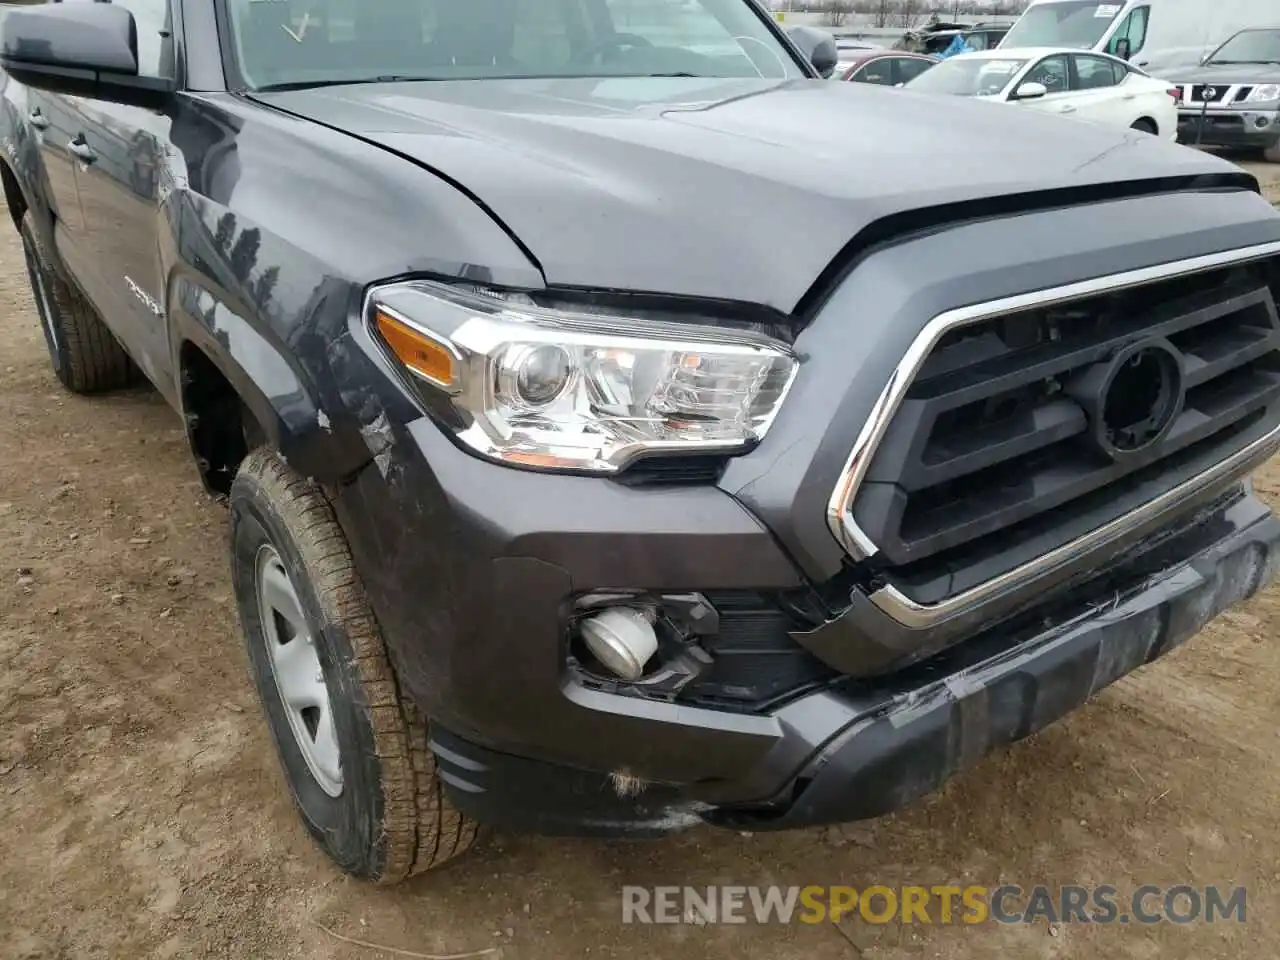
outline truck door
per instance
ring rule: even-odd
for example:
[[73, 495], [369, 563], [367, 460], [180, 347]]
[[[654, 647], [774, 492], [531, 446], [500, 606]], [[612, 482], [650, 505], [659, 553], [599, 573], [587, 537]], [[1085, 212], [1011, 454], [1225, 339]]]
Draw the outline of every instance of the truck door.
[[54, 216], [54, 240], [59, 256], [70, 271], [79, 279], [86, 265], [85, 242], [85, 223], [77, 185], [77, 168], [83, 161], [75, 154], [82, 148], [77, 138], [82, 122], [80, 108], [84, 101], [78, 97], [67, 97], [25, 88], [26, 97], [26, 120], [39, 143], [41, 158], [47, 179], [49, 196]]
[[[85, 221], [85, 245], [92, 264], [85, 286], [90, 298], [111, 316], [113, 328], [144, 372], [163, 392], [172, 392], [172, 374], [165, 306], [166, 296], [159, 245], [164, 219], [160, 186], [162, 169], [171, 156], [170, 118], [155, 111], [99, 101], [84, 101], [80, 134], [92, 159], [80, 166], [78, 184]], [[137, 28], [140, 75], [173, 76], [173, 52], [169, 32], [169, 0], [113, 0], [133, 13]]]

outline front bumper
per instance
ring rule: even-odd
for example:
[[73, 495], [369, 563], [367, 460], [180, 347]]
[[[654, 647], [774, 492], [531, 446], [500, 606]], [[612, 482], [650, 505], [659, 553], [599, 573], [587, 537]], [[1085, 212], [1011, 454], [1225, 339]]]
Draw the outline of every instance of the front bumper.
[[1177, 648], [1228, 607], [1250, 597], [1280, 574], [1280, 522], [1252, 497], [1242, 495], [1201, 521], [1191, 536], [1213, 541], [1174, 567], [1104, 595], [1093, 592], [1083, 606], [1059, 608], [1052, 627], [1023, 625], [996, 630], [928, 665], [904, 672], [872, 693], [850, 685], [832, 687], [788, 706], [778, 717], [785, 719], [793, 757], [807, 755], [775, 795], [762, 803], [721, 803], [706, 785], [647, 784], [528, 760], [479, 746], [445, 729], [433, 730], [432, 747], [452, 802], [475, 818], [515, 829], [557, 834], [655, 834], [703, 822], [765, 831], [878, 817], [932, 791], [1000, 745], [1022, 739], [1067, 714], [1117, 679]]
[[1273, 146], [1280, 142], [1280, 110], [1212, 109], [1204, 112], [1187, 110], [1178, 112], [1178, 140], [1183, 143], [1209, 146], [1260, 149]]
[[[383, 356], [359, 326], [331, 348], [340, 383], [365, 385], [345, 399], [372, 460], [334, 489], [334, 503], [403, 687], [431, 721], [436, 755], [459, 805], [489, 820], [525, 819], [533, 830], [657, 830], [708, 818], [801, 818], [797, 787], [857, 780], [870, 799], [879, 790], [911, 793], [892, 777], [873, 787], [855, 767], [878, 770], [910, 762], [874, 719], [894, 712], [903, 735], [921, 738], [948, 713], [938, 682], [943, 663], [958, 690], [976, 679], [1004, 691], [1033, 680], [1000, 682], [1012, 650], [1051, 652], [1063, 629], [1113, 622], [1084, 596], [1124, 560], [1115, 591], [1173, 610], [1175, 571], [1218, 563], [1206, 550], [1265, 519], [1265, 509], [1245, 496], [1220, 517], [1206, 512], [1239, 481], [1239, 472], [1178, 514], [1199, 513], [1216, 536], [1146, 569], [1137, 555], [1165, 535], [1168, 523], [1090, 553], [1087, 570], [1047, 585], [1015, 610], [993, 601], [959, 624], [947, 653], [925, 650], [938, 627], [915, 631], [898, 644], [861, 608], [854, 631], [831, 642], [879, 662], [878, 648], [938, 654], [907, 670], [897, 661], [872, 681], [808, 637], [782, 631], [793, 647], [753, 661], [765, 675], [797, 653], [827, 669], [824, 676], [733, 708], [700, 699], [663, 699], [584, 684], [569, 662], [568, 616], [576, 594], [619, 588], [786, 599], [817, 586], [842, 588], [850, 571], [863, 591], [872, 571], [852, 565], [827, 525], [826, 505], [888, 378], [929, 320], [961, 303], [984, 302], [1280, 239], [1273, 209], [1250, 190], [1187, 190], [1064, 206], [1028, 215], [982, 218], [886, 246], [861, 262], [808, 317], [794, 344], [806, 365], [762, 445], [725, 465], [715, 482], [636, 486], [615, 480], [515, 470], [481, 460], [460, 449], [396, 384]], [[991, 735], [964, 734], [985, 749], [1085, 698], [1095, 684], [1039, 696], [1035, 715], [1020, 700], [990, 711]], [[1173, 644], [1168, 638], [1125, 654], [1129, 666]], [[1206, 616], [1239, 595], [1225, 586], [1209, 599]], [[744, 630], [737, 653], [756, 655], [758, 636]], [[1025, 628], [1010, 617], [1049, 616], [1057, 619]], [[944, 756], [931, 762], [940, 779], [955, 765]], [[1039, 243], [1026, 243], [1032, 217]], [[1066, 597], [1076, 606], [1046, 610]]]

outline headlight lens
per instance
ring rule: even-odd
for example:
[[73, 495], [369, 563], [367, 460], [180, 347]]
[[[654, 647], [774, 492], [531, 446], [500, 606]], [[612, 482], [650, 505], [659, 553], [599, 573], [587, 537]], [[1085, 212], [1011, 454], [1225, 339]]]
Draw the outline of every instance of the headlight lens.
[[479, 454], [512, 464], [583, 471], [616, 472], [638, 457], [659, 453], [731, 453], [744, 451], [765, 435], [794, 377], [798, 363], [786, 344], [758, 334], [653, 320], [619, 318], [539, 307], [526, 297], [518, 301], [425, 281], [400, 284], [377, 291], [370, 304], [371, 328], [422, 389], [448, 398], [459, 415], [458, 438]]
[[1280, 100], [1280, 85], [1274, 84], [1265, 84], [1254, 87], [1253, 89], [1245, 99], [1245, 102], [1259, 102]]

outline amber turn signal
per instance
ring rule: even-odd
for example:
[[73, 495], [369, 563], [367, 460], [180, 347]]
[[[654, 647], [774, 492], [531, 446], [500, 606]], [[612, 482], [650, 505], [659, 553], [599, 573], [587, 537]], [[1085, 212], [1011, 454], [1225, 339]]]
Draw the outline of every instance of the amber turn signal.
[[452, 352], [445, 345], [394, 317], [384, 310], [378, 309], [375, 313], [375, 321], [379, 333], [394, 355], [414, 374], [441, 387], [447, 388], [454, 385], [457, 377], [456, 362]]

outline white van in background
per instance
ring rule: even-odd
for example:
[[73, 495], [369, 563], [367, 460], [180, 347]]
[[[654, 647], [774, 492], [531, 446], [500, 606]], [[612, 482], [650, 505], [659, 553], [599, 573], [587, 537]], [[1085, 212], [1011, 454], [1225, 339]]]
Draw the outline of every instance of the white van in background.
[[1280, 20], [1280, 0], [1093, 0], [1034, 0], [999, 44], [999, 49], [1018, 47], [1068, 47], [1101, 51], [1126, 59], [1149, 73], [1170, 66], [1196, 63], [1241, 28], [1269, 25]]

